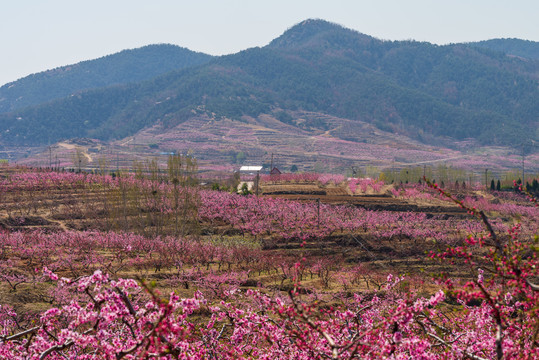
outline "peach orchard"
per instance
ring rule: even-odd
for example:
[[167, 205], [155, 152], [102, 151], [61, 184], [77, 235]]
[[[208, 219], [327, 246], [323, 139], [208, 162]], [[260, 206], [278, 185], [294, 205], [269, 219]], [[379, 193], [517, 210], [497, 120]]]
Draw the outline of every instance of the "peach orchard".
[[[394, 189], [394, 197], [431, 199], [462, 207], [469, 215], [458, 217], [429, 216], [421, 212], [371, 211], [349, 206], [290, 201], [262, 196], [246, 196], [204, 189], [185, 179], [164, 179], [132, 175], [115, 176], [33, 171], [29, 169], [11, 169], [0, 182], [4, 230], [0, 231], [0, 280], [3, 292], [13, 299], [34, 298], [43, 308], [25, 311], [24, 300], [0, 305], [0, 357], [8, 359], [221, 359], [244, 358], [277, 359], [539, 359], [539, 279], [537, 268], [539, 210], [536, 199], [519, 188], [515, 194], [498, 194], [495, 202], [471, 192], [451, 194], [429, 181]], [[429, 271], [419, 274], [373, 262], [345, 261], [347, 251], [374, 252], [377, 244], [408, 244]], [[343, 243], [343, 255], [325, 256], [321, 243]], [[29, 224], [41, 217], [64, 224], [62, 228], [42, 227]], [[350, 187], [383, 186], [379, 182], [351, 181]], [[347, 181], [339, 176], [325, 176], [320, 184]], [[84, 219], [86, 230], [66, 226]]]

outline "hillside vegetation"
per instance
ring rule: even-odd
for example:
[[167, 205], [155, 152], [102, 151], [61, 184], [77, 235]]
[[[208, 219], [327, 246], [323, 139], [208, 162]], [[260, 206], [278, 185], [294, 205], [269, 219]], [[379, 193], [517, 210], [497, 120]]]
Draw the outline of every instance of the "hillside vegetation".
[[149, 79], [167, 72], [204, 63], [211, 59], [210, 55], [194, 52], [179, 46], [164, 44], [146, 46], [138, 49], [126, 50], [94, 60], [84, 61], [76, 64], [65, 66], [28, 76], [0, 87], [0, 113], [11, 111], [66, 97], [84, 90], [136, 82]]
[[[294, 111], [310, 111], [373, 124], [382, 130], [409, 136], [423, 142], [432, 142], [441, 135], [459, 140], [473, 138], [484, 144], [519, 146], [525, 141], [538, 139], [539, 88], [538, 84], [539, 62], [506, 55], [501, 52], [464, 44], [441, 46], [411, 41], [382, 41], [322, 20], [307, 20], [291, 28], [265, 47], [249, 49], [236, 54], [214, 58], [205, 64], [167, 73], [139, 83], [85, 91], [68, 98], [0, 115], [1, 142], [15, 144], [40, 144], [71, 137], [91, 137], [108, 140], [132, 135], [145, 127], [160, 124], [166, 130], [202, 114], [213, 120], [230, 119], [243, 121], [268, 113], [291, 126], [299, 126]], [[328, 125], [321, 121], [310, 126], [327, 131]]]
[[539, 43], [533, 41], [517, 39], [512, 38], [510, 39], [494, 39], [476, 42], [470, 44], [480, 47], [487, 48], [493, 50], [502, 52], [509, 55], [518, 56], [524, 58], [539, 60]]

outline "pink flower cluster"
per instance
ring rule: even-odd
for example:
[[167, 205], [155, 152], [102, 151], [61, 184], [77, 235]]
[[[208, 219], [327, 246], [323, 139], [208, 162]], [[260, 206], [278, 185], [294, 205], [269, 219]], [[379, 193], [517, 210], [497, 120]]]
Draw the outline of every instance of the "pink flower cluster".
[[374, 193], [379, 193], [384, 186], [384, 182], [380, 180], [373, 179], [367, 178], [348, 178], [348, 185], [352, 193], [355, 194], [359, 186], [359, 188], [362, 193], [366, 193], [370, 187]]
[[[148, 285], [129, 279], [111, 279], [97, 270], [93, 275], [58, 283], [58, 289], [68, 288], [74, 297], [63, 306], [51, 308], [43, 313], [33, 327], [20, 330], [8, 319], [14, 315], [12, 311], [0, 312], [1, 333], [6, 334], [0, 338], [0, 356], [9, 359], [47, 358], [108, 359], [176, 358], [201, 359], [213, 358], [226, 359], [248, 358], [273, 359], [310, 359], [317, 358], [350, 359], [410, 358], [419, 359], [458, 359], [465, 358], [486, 359], [497, 358], [499, 342], [505, 359], [533, 359], [539, 357], [539, 349], [533, 344], [533, 323], [522, 327], [511, 323], [499, 333], [489, 303], [485, 302], [476, 307], [464, 305], [465, 310], [446, 316], [441, 305], [446, 298], [445, 292], [439, 291], [427, 298], [398, 291], [398, 281], [389, 278], [385, 292], [366, 297], [356, 294], [339, 307], [319, 308], [303, 300], [299, 294], [299, 286], [292, 291], [289, 297], [271, 296], [252, 290], [228, 295], [227, 300], [212, 304], [199, 291], [191, 298], [181, 298], [174, 293], [165, 298]], [[503, 311], [522, 312], [511, 296], [507, 297], [509, 301]]]

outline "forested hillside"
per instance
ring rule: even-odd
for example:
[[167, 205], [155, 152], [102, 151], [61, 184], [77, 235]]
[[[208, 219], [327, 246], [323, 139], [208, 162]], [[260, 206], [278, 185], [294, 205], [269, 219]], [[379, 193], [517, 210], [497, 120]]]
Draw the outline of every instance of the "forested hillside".
[[[82, 92], [76, 96], [0, 116], [0, 129], [3, 143], [43, 143], [64, 138], [88, 136], [106, 140], [128, 136], [147, 126], [159, 123], [170, 128], [203, 113], [215, 121], [225, 118], [242, 121], [270, 113], [286, 124], [300, 126], [292, 114], [297, 110], [313, 111], [349, 119], [369, 122], [386, 131], [407, 135], [424, 142], [442, 136], [457, 139], [474, 138], [483, 143], [518, 146], [526, 140], [538, 138], [539, 90], [539, 62], [507, 56], [500, 52], [463, 44], [440, 46], [415, 41], [382, 41], [322, 20], [307, 20], [291, 28], [265, 47], [249, 49], [236, 54], [215, 58], [203, 65], [172, 72], [140, 83]], [[323, 130], [328, 125], [321, 122], [311, 125]]]
[[494, 39], [471, 43], [469, 44], [479, 47], [487, 48], [496, 51], [502, 52], [510, 56], [516, 56], [530, 59], [539, 60], [539, 43], [537, 42], [526, 40], [516, 39]]
[[68, 96], [83, 90], [106, 87], [113, 85], [139, 82], [175, 70], [204, 63], [210, 60], [211, 56], [201, 53], [197, 53], [174, 45], [160, 44], [146, 46], [138, 49], [126, 50], [94, 60], [90, 60], [31, 75], [0, 87], [0, 113], [15, 110]]

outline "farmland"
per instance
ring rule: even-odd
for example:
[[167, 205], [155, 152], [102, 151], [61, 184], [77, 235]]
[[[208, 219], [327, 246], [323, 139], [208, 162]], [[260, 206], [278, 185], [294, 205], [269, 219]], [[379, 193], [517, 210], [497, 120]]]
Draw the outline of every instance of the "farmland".
[[520, 191], [486, 191], [484, 186], [472, 184], [444, 189], [433, 183], [387, 184], [380, 180], [300, 175], [289, 178], [262, 178], [259, 196], [233, 194], [196, 185], [196, 164], [179, 156], [170, 156], [167, 170], [158, 171], [158, 165], [148, 163], [147, 171], [109, 175], [49, 171], [7, 166], [1, 167], [0, 247], [1, 264], [0, 353], [5, 358], [247, 358], [463, 358], [482, 359], [539, 357], [537, 344], [537, 235], [539, 231], [539, 212], [535, 198]]

